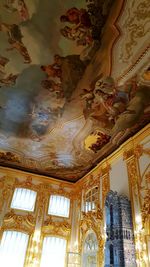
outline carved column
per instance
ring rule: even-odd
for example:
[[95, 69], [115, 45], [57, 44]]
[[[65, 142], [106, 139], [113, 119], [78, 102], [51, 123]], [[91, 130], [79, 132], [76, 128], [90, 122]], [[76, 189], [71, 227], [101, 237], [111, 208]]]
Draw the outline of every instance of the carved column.
[[103, 267], [104, 265], [104, 249], [106, 237], [105, 220], [105, 215], [106, 217], [105, 210], [105, 203], [106, 197], [108, 193], [110, 190], [110, 174], [109, 176], [110, 169], [110, 165], [107, 164], [106, 166], [101, 168], [101, 173], [102, 189], [102, 205], [103, 217], [101, 229], [102, 236], [99, 244], [100, 250], [100, 255], [99, 259], [100, 263], [100, 267]]
[[41, 234], [44, 217], [45, 214], [46, 204], [48, 201], [48, 191], [46, 185], [42, 184], [40, 184], [38, 190], [38, 199], [36, 214], [36, 220], [35, 229], [33, 234], [31, 238], [28, 250], [28, 254], [26, 262], [25, 267], [38, 267], [40, 266], [40, 262], [42, 246], [42, 234]]
[[128, 174], [129, 186], [131, 203], [134, 231], [136, 255], [137, 266], [140, 267], [146, 267], [147, 265], [146, 260], [145, 262], [146, 249], [145, 238], [142, 221], [142, 207], [140, 189], [140, 175], [138, 165], [138, 160], [135, 154], [133, 148], [129, 150], [124, 152], [124, 160], [126, 161]]
[[3, 222], [4, 217], [7, 212], [7, 210], [8, 210], [12, 195], [13, 187], [14, 183], [14, 179], [10, 178], [7, 177], [7, 176], [0, 178], [0, 229], [1, 229]]
[[67, 267], [73, 266], [74, 267], [80, 267], [81, 261], [81, 255], [80, 253], [81, 251], [79, 239], [79, 225], [81, 210], [81, 197], [82, 199], [80, 188], [81, 190], [80, 186], [79, 189], [76, 189], [73, 194], [71, 200], [72, 204], [71, 225], [71, 229], [70, 240], [69, 249], [67, 257]]

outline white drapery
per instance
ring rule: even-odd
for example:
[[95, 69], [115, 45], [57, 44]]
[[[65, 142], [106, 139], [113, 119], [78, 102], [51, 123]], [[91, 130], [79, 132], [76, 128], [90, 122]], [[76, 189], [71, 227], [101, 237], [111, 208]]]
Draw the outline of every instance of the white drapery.
[[48, 212], [48, 214], [64, 217], [69, 217], [70, 201], [71, 200], [63, 196], [57, 195], [51, 195], [50, 198]]
[[53, 237], [54, 236], [49, 236], [44, 238], [42, 251], [41, 262], [40, 267], [50, 267], [48, 266], [57, 267], [63, 267], [65, 266], [66, 250], [66, 243], [67, 243], [65, 239], [61, 238]]
[[35, 191], [23, 188], [16, 188], [14, 192], [11, 204], [11, 208], [25, 210], [30, 211], [34, 211], [35, 204], [37, 193]]
[[9, 266], [16, 267], [23, 267], [24, 265], [25, 257], [28, 243], [29, 237], [27, 234], [15, 231], [4, 231], [1, 242], [0, 247], [0, 266], [3, 267], [11, 267]]

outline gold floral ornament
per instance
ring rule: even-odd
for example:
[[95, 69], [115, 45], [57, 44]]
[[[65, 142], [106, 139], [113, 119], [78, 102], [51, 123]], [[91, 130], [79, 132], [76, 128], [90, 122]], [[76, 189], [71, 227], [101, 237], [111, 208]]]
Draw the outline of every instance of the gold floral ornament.
[[2, 227], [3, 230], [8, 229], [21, 230], [26, 232], [31, 233], [34, 231], [34, 227], [35, 227], [36, 220], [34, 216], [30, 214], [25, 215], [21, 215], [15, 214], [13, 210], [9, 211], [4, 217], [4, 219]]
[[51, 217], [51, 215], [44, 223], [44, 224], [42, 228], [42, 232], [45, 234], [54, 234], [60, 236], [66, 237], [70, 235], [71, 229], [71, 224], [66, 221], [67, 220], [59, 221], [53, 221]]
[[150, 225], [150, 189], [145, 190], [147, 191], [145, 196], [143, 200], [142, 211], [142, 217], [143, 225], [146, 225], [144, 224], [149, 222]]

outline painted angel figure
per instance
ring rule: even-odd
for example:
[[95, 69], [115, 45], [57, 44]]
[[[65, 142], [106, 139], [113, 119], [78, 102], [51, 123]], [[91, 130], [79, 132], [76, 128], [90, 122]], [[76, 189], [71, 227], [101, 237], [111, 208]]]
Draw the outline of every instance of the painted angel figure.
[[6, 0], [4, 6], [4, 7], [7, 11], [12, 13], [17, 11], [22, 21], [25, 21], [29, 19], [29, 14], [28, 9], [24, 0]]
[[23, 36], [22, 35], [21, 31], [18, 25], [14, 24], [11, 25], [6, 23], [1, 23], [0, 26], [0, 31], [1, 31], [7, 34], [8, 38], [8, 42], [10, 45], [10, 47], [5, 50], [10, 51], [16, 49], [24, 59], [24, 63], [28, 63], [27, 64], [31, 63], [31, 59], [28, 52], [27, 48], [24, 45], [22, 41]]
[[91, 22], [90, 17], [87, 11], [85, 10], [87, 9], [79, 9], [75, 7], [68, 9], [67, 12], [65, 14], [60, 17], [60, 21], [63, 22], [67, 22], [72, 24], [76, 24], [74, 25], [79, 26], [85, 28], [90, 28], [91, 26]]
[[5, 75], [5, 70], [4, 72], [5, 66], [9, 61], [9, 59], [0, 55], [0, 74]]
[[13, 86], [16, 82], [17, 77], [18, 79], [18, 74], [14, 75], [12, 74], [13, 73], [9, 74], [6, 78], [0, 79], [0, 88], [3, 86]]

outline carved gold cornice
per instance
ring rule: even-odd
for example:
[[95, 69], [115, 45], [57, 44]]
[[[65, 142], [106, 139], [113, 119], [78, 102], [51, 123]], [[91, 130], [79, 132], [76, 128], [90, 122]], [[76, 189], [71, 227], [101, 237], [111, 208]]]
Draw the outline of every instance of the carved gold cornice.
[[126, 149], [123, 153], [123, 158], [124, 160], [128, 160], [132, 157], [134, 156], [138, 159], [144, 154], [149, 155], [150, 157], [150, 149], [148, 148], [144, 148], [143, 144], [137, 144], [137, 145], [132, 147], [131, 149], [127, 150]]
[[[44, 184], [45, 183], [58, 186], [62, 183], [65, 188], [72, 188], [73, 186], [74, 185], [70, 182], [64, 181], [63, 182], [59, 180], [52, 177], [48, 177], [36, 174], [30, 174], [24, 171], [10, 168], [11, 167], [6, 167], [0, 166], [0, 170], [2, 174], [6, 175], [12, 179], [19, 177], [19, 180], [24, 180], [29, 179], [29, 181], [32, 177], [32, 180], [36, 180], [37, 182], [41, 183], [41, 180]], [[1, 177], [0, 179], [1, 181]]]
[[4, 217], [2, 228], [2, 232], [4, 230], [15, 230], [22, 231], [26, 232], [30, 234], [34, 231], [36, 220], [36, 219], [33, 215], [29, 214], [29, 213], [25, 215], [21, 215], [15, 214], [15, 213], [12, 209], [11, 211], [7, 213]]
[[123, 160], [128, 160], [135, 155], [134, 154], [133, 147], [132, 149], [126, 150], [123, 152]]
[[86, 213], [87, 212], [82, 212], [81, 215], [82, 216], [81, 223], [80, 222], [81, 226], [84, 221], [86, 224], [90, 224], [92, 225], [97, 224], [97, 223], [102, 221], [103, 219], [103, 213], [99, 206], [98, 205], [97, 211], [89, 211]]
[[71, 225], [67, 220], [59, 221], [54, 221], [50, 215], [45, 221], [43, 224], [42, 231], [43, 234], [46, 235], [56, 235], [60, 236], [67, 237], [70, 235], [71, 229]]

